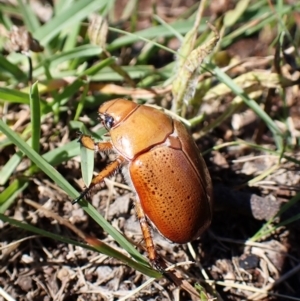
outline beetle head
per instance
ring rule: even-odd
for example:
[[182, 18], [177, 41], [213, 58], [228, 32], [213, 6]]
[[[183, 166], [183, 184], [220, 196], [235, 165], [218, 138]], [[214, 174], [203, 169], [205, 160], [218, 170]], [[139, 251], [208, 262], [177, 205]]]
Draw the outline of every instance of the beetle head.
[[102, 105], [100, 107], [98, 111], [100, 118], [100, 119], [102, 123], [108, 131], [119, 124], [121, 122], [126, 119], [128, 115], [132, 113], [138, 106], [137, 104], [131, 101], [119, 98], [120, 99], [109, 100], [111, 101], [106, 102]]

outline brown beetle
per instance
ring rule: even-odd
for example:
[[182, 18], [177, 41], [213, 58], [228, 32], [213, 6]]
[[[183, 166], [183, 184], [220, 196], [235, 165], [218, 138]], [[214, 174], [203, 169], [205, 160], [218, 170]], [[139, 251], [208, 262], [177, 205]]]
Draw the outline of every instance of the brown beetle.
[[125, 175], [126, 179], [136, 192], [137, 196], [136, 209], [143, 234], [150, 261], [156, 268], [162, 269], [154, 247], [149, 223], [153, 224], [162, 235], [172, 242], [179, 243], [186, 243], [196, 239], [209, 226], [212, 216], [212, 186], [209, 173], [196, 145], [190, 134], [182, 123], [159, 110], [148, 106], [140, 105], [124, 99], [116, 99], [104, 103], [98, 110], [101, 121], [110, 134], [111, 141], [95, 143], [89, 136], [81, 135], [80, 141], [84, 147], [97, 151], [103, 151], [112, 150], [118, 155], [116, 160], [111, 163], [94, 178], [89, 186], [81, 195], [79, 199], [84, 197], [95, 185], [103, 181], [105, 177], [110, 176], [118, 167], [126, 167], [128, 171]]

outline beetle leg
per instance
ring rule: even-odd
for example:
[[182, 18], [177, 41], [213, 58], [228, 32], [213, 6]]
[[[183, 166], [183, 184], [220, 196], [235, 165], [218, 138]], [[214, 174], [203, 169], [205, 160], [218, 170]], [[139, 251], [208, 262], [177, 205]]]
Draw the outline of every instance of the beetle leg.
[[105, 151], [113, 149], [112, 143], [108, 141], [103, 141], [96, 143], [90, 136], [81, 134], [79, 138], [79, 143], [80, 141], [81, 145], [88, 149], [93, 150], [97, 152]]
[[137, 215], [141, 228], [146, 247], [148, 254], [149, 259], [153, 267], [163, 274], [165, 274], [165, 270], [167, 267], [166, 263], [160, 258], [155, 249], [155, 246], [152, 237], [151, 233], [151, 229], [148, 223], [144, 212], [139, 202], [136, 202], [135, 207], [136, 205], [136, 211]]
[[91, 183], [80, 195], [80, 196], [73, 201], [73, 204], [84, 198], [96, 185], [101, 183], [105, 178], [111, 176], [122, 164], [125, 160], [122, 156], [118, 156], [116, 160], [107, 165], [101, 172], [92, 179]]

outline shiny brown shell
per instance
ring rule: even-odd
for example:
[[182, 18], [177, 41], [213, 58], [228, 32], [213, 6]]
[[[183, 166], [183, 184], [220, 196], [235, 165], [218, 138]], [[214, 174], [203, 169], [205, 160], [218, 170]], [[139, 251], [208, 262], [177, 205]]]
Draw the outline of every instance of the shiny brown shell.
[[105, 103], [99, 110], [100, 116], [108, 128], [114, 150], [124, 158], [128, 163], [130, 179], [137, 194], [142, 207], [148, 219], [158, 230], [161, 234], [172, 242], [181, 243], [186, 243], [197, 238], [210, 224], [212, 216], [212, 184], [206, 165], [192, 137], [182, 123], [159, 110], [148, 106], [140, 105], [124, 99], [117, 99]]

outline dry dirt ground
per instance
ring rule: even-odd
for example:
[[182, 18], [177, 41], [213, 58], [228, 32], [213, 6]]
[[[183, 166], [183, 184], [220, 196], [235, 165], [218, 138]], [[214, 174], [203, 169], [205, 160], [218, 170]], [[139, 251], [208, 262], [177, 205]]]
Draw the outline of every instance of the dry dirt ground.
[[[214, 150], [205, 157], [214, 185], [215, 210], [211, 227], [201, 238], [188, 246], [171, 244], [154, 231], [154, 239], [160, 255], [172, 264], [187, 263], [176, 267], [191, 284], [200, 283], [209, 294], [218, 300], [287, 300], [279, 295], [264, 295], [263, 290], [270, 291], [276, 294], [291, 296], [300, 298], [300, 225], [299, 221], [278, 228], [268, 235], [255, 242], [248, 240], [293, 196], [299, 192], [300, 173], [298, 164], [285, 161], [271, 174], [262, 181], [258, 181], [251, 186], [244, 184], [251, 179], [278, 163], [278, 158], [260, 150], [254, 150], [244, 145], [232, 145], [221, 150]], [[0, 258], [0, 287], [17, 300], [117, 300], [145, 283], [149, 279], [116, 260], [104, 255], [35, 235], [0, 221], [2, 247]], [[116, 248], [120, 247], [85, 214], [78, 204], [72, 205], [70, 199], [41, 172], [31, 179], [30, 184], [5, 214], [14, 218], [25, 221], [46, 230], [77, 240], [77, 236], [65, 226], [58, 223], [54, 216], [49, 217], [48, 211], [67, 220], [89, 235], [96, 237]], [[91, 198], [91, 203], [106, 217], [108, 221], [135, 243], [140, 252], [144, 252], [141, 233], [134, 209], [134, 194], [128, 187], [119, 173], [104, 183]], [[205, 150], [221, 142], [230, 142], [238, 138], [248, 141], [259, 140], [261, 145], [272, 148], [271, 134], [262, 126], [261, 121], [249, 111], [235, 114], [236, 122], [242, 122], [234, 132], [229, 119], [207, 136], [196, 140], [200, 149]], [[166, 279], [159, 279], [141, 289], [131, 300], [192, 300], [184, 290], [178, 289]], [[63, 141], [67, 142], [76, 138], [76, 133], [70, 131], [67, 122], [72, 114], [66, 112], [64, 117], [53, 130], [53, 121], [51, 116], [43, 123], [41, 144], [44, 151], [54, 148]], [[228, 49], [232, 56], [243, 58], [269, 55], [269, 49], [258, 35], [238, 42]], [[82, 189], [80, 165], [78, 157], [56, 167], [75, 188]], [[295, 129], [300, 130], [299, 114], [300, 102], [299, 89], [290, 89], [291, 100], [288, 106]], [[283, 108], [278, 95], [274, 93], [270, 100], [270, 114], [275, 118]], [[297, 203], [274, 222], [284, 221], [300, 212]], [[15, 150], [12, 145], [1, 150], [0, 162], [3, 166]], [[160, 7], [159, 13], [166, 18], [175, 18], [169, 13], [171, 1], [165, 1]], [[212, 120], [223, 111], [232, 98], [228, 97], [216, 111], [212, 110], [208, 120]], [[29, 117], [28, 107], [10, 106], [9, 114], [17, 113]], [[96, 170], [101, 170], [111, 157], [96, 155]], [[223, 1], [227, 6], [210, 7], [209, 13], [220, 14], [223, 9], [229, 9], [232, 1]], [[147, 27], [149, 20], [146, 15], [139, 23], [140, 28]], [[175, 14], [189, 6], [181, 1]], [[299, 149], [289, 153], [292, 158], [300, 158]], [[19, 167], [15, 177], [30, 163], [24, 159], [24, 166]], [[35, 209], [34, 202], [44, 206], [44, 210]], [[169, 60], [162, 55], [157, 61]], [[141, 5], [149, 5], [148, 1], [141, 1]], [[197, 139], [197, 127], [193, 131]], [[0, 301], [5, 300], [0, 294]], [[265, 68], [271, 67], [266, 63]], [[87, 110], [84, 114], [92, 113]]]

